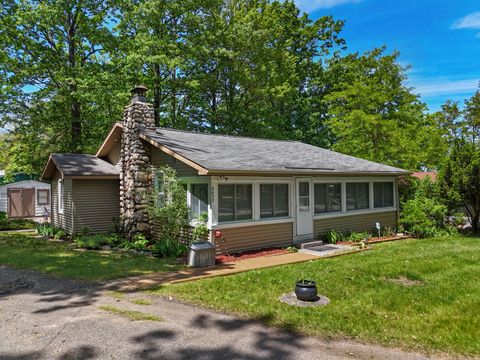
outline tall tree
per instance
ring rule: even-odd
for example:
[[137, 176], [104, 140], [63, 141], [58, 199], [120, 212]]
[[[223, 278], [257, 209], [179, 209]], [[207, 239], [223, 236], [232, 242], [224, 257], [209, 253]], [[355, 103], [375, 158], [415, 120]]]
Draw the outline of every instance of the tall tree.
[[461, 124], [462, 112], [459, 108], [458, 103], [448, 100], [441, 107], [441, 111], [434, 114], [439, 126], [445, 133], [450, 142], [458, 139], [461, 134]]
[[361, 55], [351, 54], [339, 59], [334, 59], [330, 62], [329, 71], [330, 80], [328, 84], [332, 91], [325, 98], [329, 106], [329, 118], [327, 122], [335, 138], [333, 148], [344, 153], [409, 169], [416, 169], [435, 166], [446, 149], [436, 125], [424, 115], [425, 105], [404, 84], [407, 70], [398, 63], [398, 53], [384, 54], [384, 48], [379, 48]]
[[[58, 150], [78, 152], [88, 150], [86, 134], [102, 132], [102, 122], [109, 118], [111, 108], [117, 107], [115, 102], [116, 98], [112, 96], [113, 72], [109, 67], [109, 55], [114, 39], [109, 23], [114, 11], [109, 1], [83, 0], [48, 1], [30, 0], [4, 0], [0, 12], [0, 44], [6, 57], [5, 66], [6, 70], [5, 83], [8, 90], [9, 106], [3, 109], [3, 122], [10, 122], [15, 126], [32, 124], [32, 111], [41, 118], [42, 125], [57, 129], [55, 136], [59, 143]], [[48, 116], [39, 113], [44, 111], [48, 112]]]
[[480, 90], [477, 90], [473, 96], [469, 99], [465, 100], [464, 119], [463, 127], [464, 135], [468, 140], [474, 143], [480, 141]]

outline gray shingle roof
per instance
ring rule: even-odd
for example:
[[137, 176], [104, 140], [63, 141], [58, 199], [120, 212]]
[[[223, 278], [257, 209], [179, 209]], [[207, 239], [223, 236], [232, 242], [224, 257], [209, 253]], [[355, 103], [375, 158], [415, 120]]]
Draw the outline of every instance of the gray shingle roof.
[[51, 155], [53, 161], [63, 176], [119, 176], [119, 170], [113, 165], [93, 155], [85, 154], [64, 153], [60, 154], [56, 153]]
[[155, 130], [141, 130], [147, 137], [205, 168], [210, 172], [232, 171], [245, 172], [321, 173], [362, 174], [389, 174], [394, 175], [407, 173], [407, 171], [397, 168], [346, 155], [310, 145], [295, 141], [283, 141], [189, 132], [160, 128]]

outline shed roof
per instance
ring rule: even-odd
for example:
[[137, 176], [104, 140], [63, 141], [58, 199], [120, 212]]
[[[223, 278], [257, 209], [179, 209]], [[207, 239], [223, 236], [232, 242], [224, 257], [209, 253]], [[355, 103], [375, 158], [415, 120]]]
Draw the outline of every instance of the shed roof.
[[40, 179], [51, 179], [56, 169], [61, 173], [64, 178], [84, 177], [107, 178], [119, 178], [119, 170], [113, 165], [93, 155], [85, 154], [62, 153], [51, 154]]
[[221, 173], [279, 173], [310, 174], [401, 175], [409, 171], [339, 153], [296, 141], [274, 140], [191, 132], [160, 128], [155, 130], [142, 130], [141, 137], [163, 150], [171, 151], [177, 158], [189, 161], [191, 166], [198, 168], [200, 173], [210, 174]]

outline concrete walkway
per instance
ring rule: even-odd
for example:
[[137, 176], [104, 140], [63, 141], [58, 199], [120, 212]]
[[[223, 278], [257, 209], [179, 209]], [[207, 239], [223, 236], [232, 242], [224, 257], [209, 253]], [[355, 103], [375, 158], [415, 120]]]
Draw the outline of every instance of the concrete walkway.
[[247, 271], [284, 265], [298, 263], [330, 257], [355, 253], [360, 251], [350, 247], [339, 247], [323, 252], [319, 251], [299, 252], [258, 257], [235, 262], [220, 264], [213, 267], [201, 268], [188, 268], [184, 270], [173, 272], [162, 272], [130, 277], [112, 281], [105, 283], [105, 288], [111, 290], [115, 290], [127, 292], [135, 291], [154, 287], [169, 283], [171, 284], [207, 278], [230, 275]]

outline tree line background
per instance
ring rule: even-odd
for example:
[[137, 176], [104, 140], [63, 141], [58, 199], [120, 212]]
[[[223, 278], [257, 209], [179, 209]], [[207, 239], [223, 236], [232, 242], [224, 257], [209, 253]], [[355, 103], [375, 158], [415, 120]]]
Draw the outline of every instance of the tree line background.
[[78, 152], [95, 153], [113, 124], [121, 119], [123, 110], [129, 99], [128, 91], [134, 84], [145, 84], [150, 90], [147, 97], [154, 104], [156, 125], [170, 128], [268, 138], [297, 140], [367, 159], [411, 170], [437, 169], [458, 144], [470, 144], [470, 151], [477, 151], [480, 137], [480, 91], [465, 101], [464, 111], [455, 103], [448, 101], [438, 113], [429, 114], [426, 106], [406, 84], [408, 70], [398, 62], [398, 52], [388, 53], [384, 47], [361, 53], [348, 54], [348, 45], [340, 34], [345, 22], [325, 15], [314, 22], [291, 1], [247, 0], [0, 0], [0, 126], [8, 130], [0, 136], [0, 167], [9, 173], [20, 172], [39, 174], [51, 152]]

